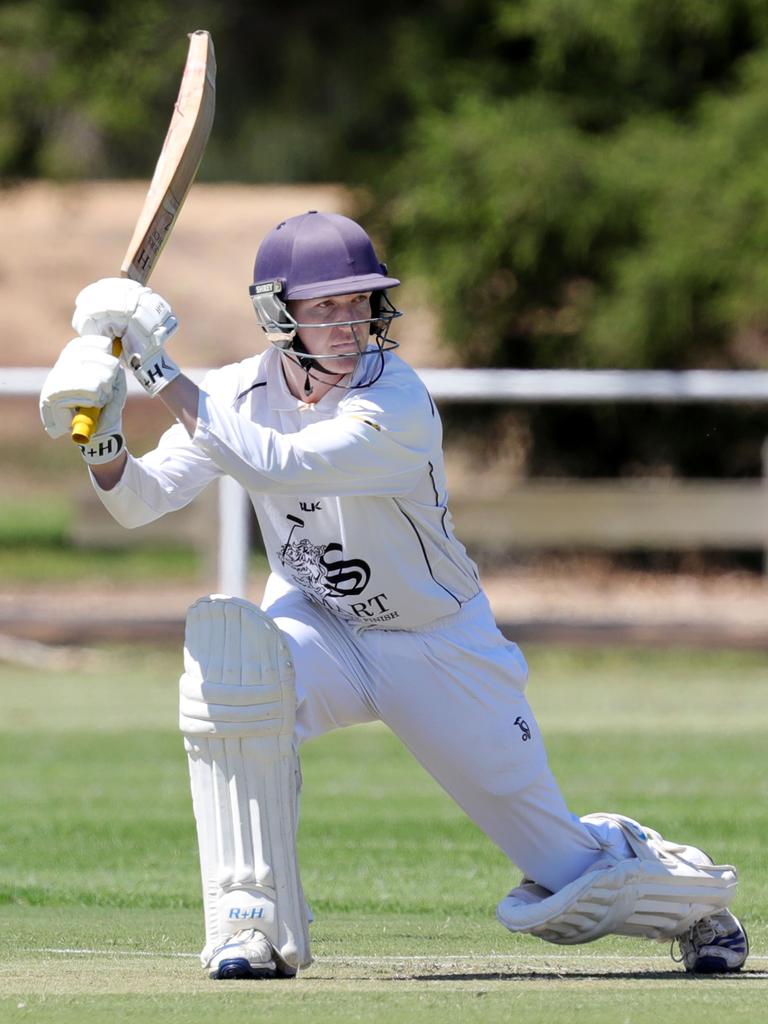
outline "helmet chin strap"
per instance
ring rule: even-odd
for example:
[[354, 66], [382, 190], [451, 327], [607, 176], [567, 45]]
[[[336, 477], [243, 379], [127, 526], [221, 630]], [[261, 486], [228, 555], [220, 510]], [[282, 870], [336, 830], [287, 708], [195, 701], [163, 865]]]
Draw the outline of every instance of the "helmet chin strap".
[[305, 379], [303, 387], [304, 394], [308, 397], [312, 395], [313, 391], [312, 380], [318, 378], [314, 378], [309, 371], [319, 372], [329, 376], [342, 377], [346, 374], [339, 374], [329, 370], [318, 364], [318, 357], [316, 357], [306, 354], [306, 350], [302, 342], [298, 341], [298, 343], [294, 343], [293, 352], [285, 352], [286, 356], [296, 364], [301, 367], [305, 374]]
[[[321, 373], [327, 376], [340, 378], [346, 376], [346, 373], [339, 374], [322, 366], [319, 361], [325, 357], [321, 355], [310, 355], [297, 333], [293, 340], [292, 349], [296, 356], [294, 360], [305, 373], [305, 379], [303, 387], [304, 394], [308, 397], [312, 395], [313, 391], [312, 380], [310, 370]], [[351, 326], [352, 333], [358, 348], [356, 355], [358, 362], [363, 353], [360, 350], [360, 341], [354, 326]], [[289, 358], [292, 356], [286, 352]], [[336, 385], [330, 382], [332, 387]]]

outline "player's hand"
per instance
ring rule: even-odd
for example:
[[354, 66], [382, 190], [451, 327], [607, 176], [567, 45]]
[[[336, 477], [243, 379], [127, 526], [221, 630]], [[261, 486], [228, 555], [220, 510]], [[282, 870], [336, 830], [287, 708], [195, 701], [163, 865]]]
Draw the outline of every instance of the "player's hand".
[[73, 339], [63, 349], [56, 363], [47, 376], [40, 394], [39, 406], [42, 423], [47, 433], [54, 438], [69, 435], [72, 415], [78, 407], [101, 409], [98, 434], [86, 445], [80, 446], [85, 461], [95, 464], [111, 461], [123, 449], [122, 414], [127, 392], [124, 368], [118, 359], [112, 355], [112, 339], [104, 336], [89, 335]]
[[178, 322], [167, 301], [147, 287], [127, 278], [106, 278], [86, 287], [78, 294], [72, 324], [80, 335], [96, 333], [120, 339], [126, 364], [131, 367], [142, 386], [153, 396], [179, 374], [179, 369], [164, 351], [164, 344], [178, 329]]
[[79, 335], [96, 334], [120, 338], [126, 352], [143, 358], [159, 351], [178, 328], [178, 322], [167, 301], [149, 288], [127, 278], [106, 278], [87, 286], [77, 296], [72, 325]]

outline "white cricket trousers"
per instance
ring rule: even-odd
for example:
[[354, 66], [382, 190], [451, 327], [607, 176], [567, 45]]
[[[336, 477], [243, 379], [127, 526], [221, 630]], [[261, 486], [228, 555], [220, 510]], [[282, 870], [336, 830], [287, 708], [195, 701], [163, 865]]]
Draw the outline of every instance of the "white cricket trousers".
[[544, 743], [524, 693], [528, 667], [517, 645], [506, 640], [497, 627], [485, 594], [479, 594], [453, 616], [442, 619], [432, 628], [415, 631], [374, 629], [357, 631], [273, 575], [267, 587], [262, 607], [288, 636], [296, 671], [297, 702], [297, 745], [339, 727], [379, 720], [386, 724], [454, 800], [526, 876], [555, 891], [583, 873], [600, 856], [600, 845], [576, 816], [570, 813], [548, 765]]

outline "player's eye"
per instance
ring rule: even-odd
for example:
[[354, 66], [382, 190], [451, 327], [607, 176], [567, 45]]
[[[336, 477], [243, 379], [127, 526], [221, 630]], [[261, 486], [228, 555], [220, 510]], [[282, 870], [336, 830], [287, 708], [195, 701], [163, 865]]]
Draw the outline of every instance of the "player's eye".
[[329, 300], [322, 300], [324, 301], [313, 304], [307, 311], [307, 315], [311, 318], [318, 318], [328, 313], [328, 311], [333, 309], [333, 302]]

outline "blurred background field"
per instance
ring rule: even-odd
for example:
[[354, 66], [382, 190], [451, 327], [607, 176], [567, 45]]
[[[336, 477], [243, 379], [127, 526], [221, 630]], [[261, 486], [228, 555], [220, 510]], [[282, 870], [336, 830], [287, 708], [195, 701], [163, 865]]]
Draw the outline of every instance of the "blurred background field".
[[[766, 411], [712, 403], [697, 407], [469, 404], [442, 402], [451, 503], [459, 533], [479, 562], [497, 614], [516, 639], [609, 641], [618, 640], [768, 646], [768, 590], [762, 572], [768, 529], [762, 534], [762, 444]], [[142, 632], [179, 636], [185, 607], [201, 593], [217, 589], [217, 498], [212, 488], [188, 510], [150, 527], [128, 534], [103, 514], [75, 450], [42, 434], [34, 398], [1, 398], [0, 449], [4, 478], [0, 520], [0, 632], [57, 642]], [[0, 276], [0, 299], [9, 313], [0, 362], [7, 366], [50, 366], [68, 335], [72, 299], [83, 282], [114, 270], [145, 190], [145, 182], [54, 183], [33, 182], [10, 187], [0, 194], [1, 221], [14, 249]], [[185, 366], [198, 367], [238, 359], [261, 346], [245, 291], [256, 241], [281, 216], [312, 207], [354, 210], [354, 192], [337, 186], [253, 186], [196, 184], [154, 280], [172, 299], [184, 326], [172, 349]], [[456, 366], [461, 352], [442, 343], [438, 306], [429, 306], [424, 280], [403, 284], [402, 354], [420, 368]], [[126, 424], [133, 452], [146, 451], [171, 421], [159, 405], [137, 398], [129, 401]], [[266, 564], [254, 530], [250, 596], [259, 600]], [[551, 465], [540, 454], [539, 427], [548, 446], [552, 429], [570, 432]], [[712, 519], [722, 538], [709, 546], [698, 543], [696, 519]], [[687, 504], [666, 514], [677, 487], [714, 487], [703, 496], [682, 495]], [[699, 446], [693, 477], [677, 464], [680, 450]], [[749, 487], [753, 521], [744, 519], [737, 488]], [[601, 467], [591, 447], [605, 444], [615, 452]], [[45, 302], [39, 298], [41, 268], [47, 268]], [[671, 544], [656, 535], [660, 527], [675, 534]], [[517, 350], [510, 344], [509, 364], [516, 365]], [[630, 537], [625, 543], [611, 539], [618, 531]], [[706, 466], [705, 451], [713, 452], [715, 465]], [[656, 463], [641, 453], [652, 447]]]
[[[302, 0], [252, 10], [249, 4], [146, 0], [132, 6], [52, 0], [20, 0], [0, 7], [0, 367], [48, 367], [67, 338], [73, 298], [83, 285], [118, 268], [158, 152], [174, 99], [189, 30], [204, 26], [213, 33], [218, 59], [218, 113], [200, 174], [152, 283], [173, 302], [183, 326], [172, 353], [187, 367], [221, 364], [260, 347], [246, 291], [256, 244], [277, 219], [309, 209], [338, 209], [363, 218], [402, 285], [402, 353], [418, 367], [708, 369], [763, 370], [768, 349], [768, 177], [763, 139], [768, 118], [768, 2], [603, 3], [597, 0], [432, 0], [416, 6], [395, 1], [372, 35], [348, 0], [321, 8]], [[764, 481], [766, 405], [442, 403], [452, 503], [459, 531], [482, 567], [499, 616], [523, 639], [613, 639], [765, 646], [768, 598], [763, 572], [768, 535]], [[166, 618], [178, 621], [192, 597], [217, 585], [209, 528], [216, 516], [214, 496], [166, 524], [127, 537], [108, 523], [95, 504], [75, 452], [42, 437], [32, 399], [0, 399], [3, 496], [0, 517], [0, 632], [42, 634], [59, 613], [117, 620], [147, 606], [149, 583]], [[134, 451], [150, 447], [168, 418], [149, 402], [131, 402], [127, 424]], [[251, 595], [258, 597], [264, 572], [255, 536]], [[659, 537], [658, 518], [674, 538]]]

